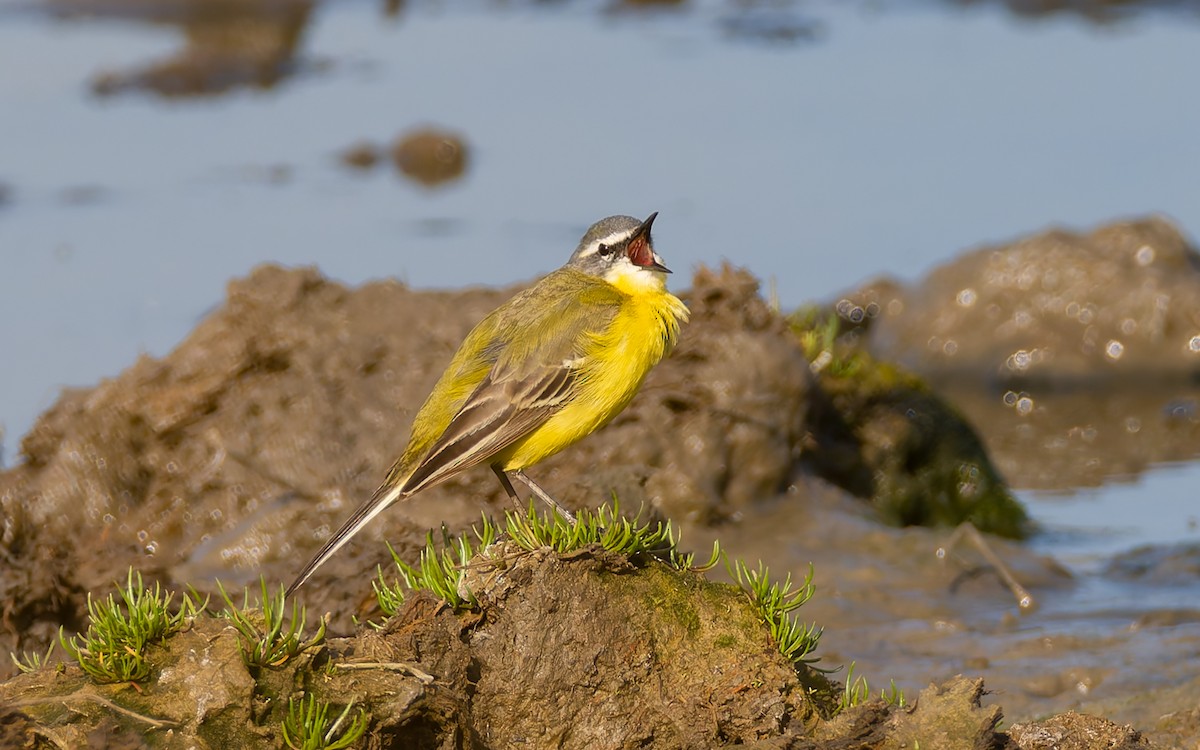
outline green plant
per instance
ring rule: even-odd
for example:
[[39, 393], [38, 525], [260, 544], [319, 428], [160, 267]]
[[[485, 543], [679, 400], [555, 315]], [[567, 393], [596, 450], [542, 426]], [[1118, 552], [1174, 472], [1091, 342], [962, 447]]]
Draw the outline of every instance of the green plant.
[[868, 698], [870, 693], [869, 684], [864, 675], [855, 677], [854, 672], [856, 664], [852, 661], [848, 666], [842, 695], [839, 702], [838, 710], [840, 711], [860, 704]]
[[793, 662], [808, 664], [815, 662], [815, 658], [806, 658], [816, 649], [822, 630], [814, 624], [805, 624], [793, 618], [792, 613], [810, 599], [814, 592], [813, 577], [814, 571], [811, 564], [803, 584], [794, 590], [790, 573], [782, 583], [771, 582], [768, 570], [760, 561], [757, 568], [752, 570], [742, 560], [735, 560], [732, 566], [731, 575], [750, 596], [763, 620], [767, 624], [781, 654]]
[[121, 603], [111, 594], [104, 600], [95, 600], [88, 594], [89, 625], [86, 633], [67, 638], [60, 628], [59, 640], [66, 652], [94, 679], [101, 682], [139, 681], [149, 676], [150, 666], [145, 657], [145, 647], [181, 629], [202, 609], [189, 595], [183, 595], [178, 613], [171, 614], [169, 606], [175, 593], [162, 591], [157, 582], [152, 590], [144, 587], [142, 576], [130, 567], [125, 588], [118, 588]]
[[[304, 640], [304, 631], [307, 619], [306, 608], [299, 607], [293, 602], [288, 627], [284, 630], [284, 615], [286, 608], [286, 596], [282, 585], [277, 594], [269, 594], [265, 579], [260, 577], [261, 594], [259, 598], [259, 611], [250, 606], [248, 590], [243, 592], [243, 602], [241, 607], [236, 607], [222, 585], [218, 580], [218, 589], [226, 604], [224, 613], [240, 634], [239, 644], [245, 664], [255, 667], [274, 667], [282, 665], [298, 654], [323, 642], [326, 629], [326, 621], [321, 619], [316, 633], [308, 641]], [[259, 617], [251, 616], [258, 611]]]
[[339, 750], [349, 747], [363, 735], [368, 725], [366, 713], [360, 710], [343, 731], [341, 727], [355, 705], [352, 700], [335, 720], [329, 719], [331, 705], [316, 700], [315, 696], [310, 694], [307, 698], [299, 700], [289, 699], [288, 712], [282, 723], [282, 734], [287, 747], [297, 750]]
[[416, 567], [404, 562], [389, 543], [388, 548], [400, 577], [396, 582], [387, 582], [380, 568], [372, 584], [379, 604], [386, 616], [392, 616], [404, 602], [407, 591], [426, 590], [451, 605], [455, 610], [473, 608], [477, 603], [473, 595], [462, 583], [468, 562], [475, 556], [476, 545], [480, 551], [486, 549], [496, 541], [497, 528], [484, 516], [482, 526], [474, 529], [477, 545], [472, 543], [466, 536], [452, 537], [444, 526], [441, 530], [443, 544], [440, 551], [434, 544], [432, 532], [427, 534], [425, 547], [421, 552]]
[[573, 525], [556, 512], [539, 513], [533, 504], [524, 512], [506, 511], [502, 525], [484, 516], [473, 530], [475, 542], [466, 537], [452, 537], [443, 526], [440, 552], [429, 533], [416, 567], [404, 562], [389, 544], [389, 548], [400, 579], [389, 583], [380, 568], [372, 585], [381, 609], [388, 617], [398, 611], [409, 591], [427, 590], [457, 610], [475, 607], [477, 603], [473, 594], [463, 583], [464, 576], [477, 552], [484, 552], [503, 536], [519, 549], [528, 552], [549, 548], [561, 554], [568, 554], [592, 546], [631, 558], [646, 555], [656, 557], [681, 570], [705, 571], [715, 566], [723, 556], [716, 541], [709, 562], [695, 567], [694, 553], [680, 553], [674, 530], [667, 522], [640, 523], [640, 514], [632, 519], [619, 515], [619, 505], [615, 498], [612, 505], [605, 504], [596, 511], [582, 510]]
[[814, 373], [826, 372], [838, 378], [853, 377], [864, 367], [864, 359], [862, 353], [851, 351], [847, 346], [839, 344], [839, 336], [843, 333], [841, 321], [837, 315], [826, 313], [814, 307], [799, 309], [789, 317], [789, 322]]
[[57, 643], [52, 640], [44, 654], [36, 652], [23, 652], [19, 658], [14, 652], [10, 652], [10, 658], [21, 673], [31, 673], [40, 669], [49, 662], [50, 657]]
[[[867, 700], [870, 696], [870, 689], [866, 676], [854, 676], [855, 663], [851, 662], [848, 667], [843, 692], [838, 705], [838, 711], [856, 706]], [[892, 679], [887, 688], [880, 691], [880, 697], [887, 705], [899, 708], [905, 707], [907, 702], [903, 692]]]
[[889, 687], [881, 691], [880, 697], [889, 705], [899, 708], [903, 708], [907, 705], [907, 701], [903, 691], [896, 684], [894, 679], [889, 681]]

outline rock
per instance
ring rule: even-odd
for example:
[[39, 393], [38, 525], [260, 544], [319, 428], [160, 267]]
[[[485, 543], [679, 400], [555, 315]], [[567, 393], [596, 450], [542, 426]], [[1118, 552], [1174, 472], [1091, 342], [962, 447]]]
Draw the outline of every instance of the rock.
[[373, 168], [382, 158], [380, 151], [375, 145], [367, 141], [359, 141], [344, 149], [339, 154], [339, 159], [345, 166], [356, 169], [365, 170]]
[[1005, 383], [1135, 378], [1187, 378], [1200, 371], [1200, 256], [1175, 227], [1161, 218], [1108, 225], [1086, 235], [1054, 230], [1006, 245], [975, 250], [943, 265], [910, 289], [887, 284], [848, 295], [851, 309], [873, 306], [880, 312], [870, 326], [869, 349], [875, 355], [931, 377], [974, 376]]
[[1140, 732], [1129, 726], [1119, 726], [1104, 718], [1071, 712], [1066, 712], [1041, 721], [1013, 725], [1007, 734], [1019, 750], [1151, 750], [1157, 746], [1145, 739]]
[[812, 405], [805, 462], [818, 475], [858, 496], [870, 499], [882, 518], [893, 524], [957, 526], [967, 520], [983, 531], [1019, 539], [1029, 531], [1028, 517], [992, 464], [976, 431], [921, 379], [888, 362], [879, 361], [861, 349], [861, 341], [852, 334], [836, 336], [836, 322], [815, 310], [801, 310], [792, 316], [793, 326], [820, 375], [811, 397]]
[[405, 134], [398, 138], [391, 149], [392, 162], [400, 172], [414, 181], [427, 187], [431, 187], [461, 178], [469, 165], [469, 153], [465, 139], [460, 135], [441, 129], [423, 128]]
[[975, 425], [986, 425], [987, 448], [1000, 471], [1014, 487], [1057, 490], [1100, 485], [1116, 477], [1134, 477], [1152, 464], [1192, 459], [1200, 430], [1194, 379], [1200, 371], [1200, 254], [1162, 218], [1111, 224], [1086, 235], [1054, 230], [1004, 246], [971, 251], [944, 265], [910, 288], [886, 279], [846, 296], [835, 306], [841, 321], [880, 359], [893, 360], [921, 375]]
[[1191, 586], [1200, 578], [1200, 543], [1181, 543], [1172, 545], [1142, 546], [1115, 556], [1105, 567], [1105, 575], [1116, 580], [1135, 581], [1147, 586], [1157, 587], [1174, 585]]

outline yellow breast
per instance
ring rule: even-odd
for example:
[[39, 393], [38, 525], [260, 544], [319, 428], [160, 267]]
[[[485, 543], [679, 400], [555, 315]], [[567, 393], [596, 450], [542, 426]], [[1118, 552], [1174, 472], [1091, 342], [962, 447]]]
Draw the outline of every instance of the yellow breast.
[[688, 316], [687, 308], [680, 300], [666, 291], [664, 283], [647, 284], [638, 279], [626, 284], [619, 279], [613, 284], [626, 295], [609, 329], [591, 338], [579, 366], [577, 395], [545, 423], [505, 451], [499, 462], [504, 470], [511, 471], [527, 467], [561, 450], [606, 424], [629, 404], [648, 373], [674, 346], [681, 324]]

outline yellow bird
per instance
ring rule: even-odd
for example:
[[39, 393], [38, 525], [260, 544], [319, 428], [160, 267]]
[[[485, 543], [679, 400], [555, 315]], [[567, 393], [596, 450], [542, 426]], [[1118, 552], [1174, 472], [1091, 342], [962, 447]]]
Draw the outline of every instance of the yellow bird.
[[568, 518], [572, 517], [524, 473], [524, 469], [556, 453], [606, 424], [629, 404], [649, 371], [672, 349], [688, 312], [684, 304], [665, 289], [668, 270], [653, 248], [650, 232], [657, 212], [642, 222], [628, 216], [611, 216], [591, 225], [567, 263], [486, 316], [467, 336], [415, 418], [408, 446], [372, 497], [362, 504], [306, 565], [288, 589], [289, 596], [357, 532], [390, 505], [480, 464], [489, 465], [512, 500], [519, 500], [509, 477], [518, 479]]

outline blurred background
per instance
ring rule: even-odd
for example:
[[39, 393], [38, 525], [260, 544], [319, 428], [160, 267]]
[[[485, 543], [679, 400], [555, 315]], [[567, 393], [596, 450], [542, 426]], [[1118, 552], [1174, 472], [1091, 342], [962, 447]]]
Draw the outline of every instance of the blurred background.
[[[1195, 2], [783, 0], [89, 0], [4, 1], [0, 3], [0, 406], [4, 466], [15, 462], [20, 438], [63, 389], [116, 375], [140, 354], [164, 355], [223, 299], [225, 283], [263, 262], [313, 266], [348, 285], [390, 275], [417, 287], [509, 286], [561, 265], [589, 223], [608, 214], [657, 212], [656, 245], [684, 288], [694, 267], [727, 261], [750, 269], [785, 309], [810, 301], [826, 302], [880, 274], [912, 282], [968, 249], [1058, 226], [1081, 230], [1122, 218], [1162, 213], [1192, 237], [1200, 228], [1200, 9]], [[1007, 473], [1045, 532], [1033, 541], [1085, 576], [1114, 553], [1144, 544], [1197, 543], [1197, 446], [1182, 445], [1162, 456], [1048, 487]], [[1185, 601], [1198, 590], [1195, 584], [1163, 588], [1155, 602]], [[1111, 596], [1111, 588], [1084, 588], [1074, 603]], [[1194, 422], [1196, 401], [1178, 400], [1146, 409], [1189, 408]]]

